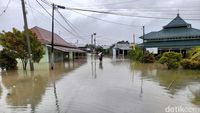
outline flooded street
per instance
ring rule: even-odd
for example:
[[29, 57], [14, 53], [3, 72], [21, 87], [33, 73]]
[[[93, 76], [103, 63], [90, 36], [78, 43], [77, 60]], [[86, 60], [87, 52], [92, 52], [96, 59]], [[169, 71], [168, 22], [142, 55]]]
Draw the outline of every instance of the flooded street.
[[102, 64], [97, 60], [91, 59], [89, 56], [87, 60], [83, 60], [67, 63], [55, 64], [55, 70], [53, 71], [49, 70], [48, 64], [37, 64], [34, 72], [25, 72], [20, 69], [17, 71], [1, 72], [0, 81], [0, 112], [3, 113], [165, 113], [166, 108], [169, 106], [180, 106], [196, 108], [200, 108], [200, 71], [180, 70], [168, 70], [161, 65], [155, 64], [142, 64], [127, 60], [121, 59], [114, 60], [110, 58], [104, 58]]

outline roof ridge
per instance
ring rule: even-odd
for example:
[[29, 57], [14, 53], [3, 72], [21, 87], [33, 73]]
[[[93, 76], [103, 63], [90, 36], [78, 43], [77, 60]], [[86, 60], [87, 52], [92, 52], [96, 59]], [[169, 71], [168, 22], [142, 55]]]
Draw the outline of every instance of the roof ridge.
[[177, 16], [170, 22], [165, 26], [163, 26], [164, 29], [171, 28], [184, 27], [188, 27], [186, 26], [191, 25], [186, 22], [185, 21], [185, 20], [180, 17], [178, 13]]

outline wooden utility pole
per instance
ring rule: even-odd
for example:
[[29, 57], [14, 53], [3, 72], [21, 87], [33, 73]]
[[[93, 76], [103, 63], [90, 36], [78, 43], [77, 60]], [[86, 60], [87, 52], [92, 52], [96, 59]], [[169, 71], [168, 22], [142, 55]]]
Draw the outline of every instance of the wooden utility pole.
[[26, 13], [25, 4], [24, 0], [21, 0], [22, 8], [24, 23], [24, 27], [26, 38], [27, 43], [28, 47], [28, 55], [29, 59], [30, 69], [32, 72], [34, 69], [34, 67], [32, 57], [32, 53], [31, 55], [32, 51], [31, 53], [30, 39], [28, 31], [28, 27]]

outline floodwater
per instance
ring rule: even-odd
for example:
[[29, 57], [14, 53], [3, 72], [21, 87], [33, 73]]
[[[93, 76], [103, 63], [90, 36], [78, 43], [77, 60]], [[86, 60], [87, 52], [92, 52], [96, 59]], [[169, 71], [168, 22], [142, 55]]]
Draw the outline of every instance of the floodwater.
[[24, 72], [21, 68], [17, 71], [1, 72], [0, 81], [0, 113], [162, 113], [169, 112], [169, 107], [174, 107], [193, 108], [197, 111], [192, 112], [200, 112], [196, 109], [200, 109], [200, 71], [182, 70], [167, 70], [164, 66], [157, 64], [141, 64], [125, 59], [118, 59], [104, 58], [102, 63], [89, 57], [85, 60], [79, 60], [74, 62], [64, 63], [56, 63], [54, 71], [49, 70], [48, 64], [37, 64], [34, 72]]

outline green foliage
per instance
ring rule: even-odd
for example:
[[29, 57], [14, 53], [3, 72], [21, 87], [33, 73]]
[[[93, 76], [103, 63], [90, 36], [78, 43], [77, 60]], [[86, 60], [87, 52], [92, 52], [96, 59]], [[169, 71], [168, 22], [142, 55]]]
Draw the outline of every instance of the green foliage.
[[200, 60], [200, 47], [195, 47], [197, 48], [193, 48], [193, 49], [189, 51], [189, 56], [191, 60]]
[[[25, 71], [28, 60], [28, 48], [26, 39], [25, 32], [22, 32], [14, 28], [12, 32], [5, 32], [4, 30], [2, 35], [1, 33], [0, 39], [0, 43], [3, 47], [13, 51], [15, 52], [16, 59], [17, 58], [21, 59], [23, 66], [23, 67]], [[28, 31], [28, 32], [30, 39], [32, 55], [32, 58], [33, 62], [37, 62], [38, 63], [43, 56], [44, 52], [42, 45], [38, 40], [35, 34], [31, 32], [31, 30]]]
[[132, 47], [132, 49], [129, 53], [130, 58], [134, 60], [140, 60], [141, 59], [143, 55], [143, 51], [141, 47], [140, 49], [140, 47], [136, 45], [133, 49]]
[[7, 49], [2, 49], [4, 50], [0, 51], [0, 68], [3, 69], [10, 70], [17, 69], [17, 62], [15, 58], [15, 53]]
[[195, 61], [197, 60], [185, 59], [181, 61], [181, 64], [184, 69], [200, 69], [200, 61], [199, 60]]
[[145, 63], [154, 63], [155, 61], [155, 59], [154, 54], [149, 52], [150, 51], [145, 51], [145, 52], [141, 59], [140, 58], [140, 62]]
[[165, 52], [159, 60], [159, 63], [164, 64], [166, 64], [167, 65], [168, 69], [175, 69], [179, 68], [180, 62], [182, 58], [182, 55], [180, 53], [172, 52], [166, 52], [166, 54]]
[[200, 47], [198, 47], [191, 49], [189, 52], [189, 58], [188, 59], [184, 59], [181, 63], [182, 67], [185, 69], [200, 69]]

